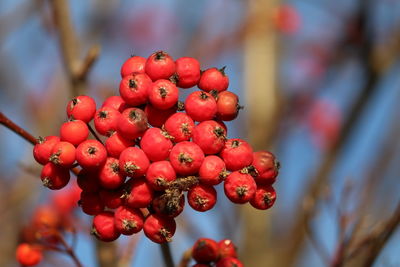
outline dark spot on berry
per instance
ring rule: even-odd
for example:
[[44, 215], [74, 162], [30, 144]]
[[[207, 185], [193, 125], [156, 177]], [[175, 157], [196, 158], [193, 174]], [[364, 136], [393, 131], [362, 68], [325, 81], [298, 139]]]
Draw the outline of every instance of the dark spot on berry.
[[130, 79], [129, 82], [129, 87], [132, 88], [137, 88], [137, 84], [135, 80], [134, 79]]
[[159, 90], [160, 95], [163, 99], [166, 98], [167, 94], [167, 92], [166, 88], [162, 87], [160, 87]]
[[88, 148], [87, 151], [90, 155], [94, 155], [97, 151], [98, 150], [94, 147], [92, 146]]

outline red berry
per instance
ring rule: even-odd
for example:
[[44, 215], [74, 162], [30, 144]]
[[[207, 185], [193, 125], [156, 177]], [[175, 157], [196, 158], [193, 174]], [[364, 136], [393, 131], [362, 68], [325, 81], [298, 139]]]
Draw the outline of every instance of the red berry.
[[122, 113], [128, 106], [124, 100], [119, 96], [110, 96], [104, 101], [102, 107], [108, 107], [113, 108], [117, 110]]
[[231, 92], [227, 91], [223, 91], [223, 92], [218, 93], [217, 102], [217, 117], [222, 120], [225, 121], [230, 121], [235, 119], [238, 115], [238, 113], [240, 109], [239, 100], [237, 95]]
[[119, 232], [124, 235], [131, 235], [138, 232], [142, 230], [144, 222], [144, 218], [142, 214], [139, 209], [132, 209], [128, 207], [122, 206], [115, 211], [114, 218], [115, 225]]
[[39, 136], [38, 142], [34, 147], [33, 151], [33, 155], [36, 161], [40, 164], [44, 165], [48, 163], [54, 146], [61, 140], [58, 136], [48, 136], [44, 138], [40, 137]]
[[207, 263], [212, 262], [217, 260], [218, 256], [218, 246], [217, 242], [211, 239], [207, 238], [199, 238], [195, 243], [192, 249], [192, 256], [197, 262], [202, 263]]
[[121, 68], [121, 77], [124, 77], [133, 73], [144, 73], [144, 69], [146, 61], [146, 58], [138, 56], [133, 56], [129, 58], [123, 63], [123, 64]]
[[253, 160], [253, 151], [250, 145], [246, 141], [239, 139], [230, 139], [226, 141], [225, 145], [220, 154], [225, 163], [228, 170], [233, 171], [239, 170], [251, 164]]
[[201, 185], [196, 185], [189, 190], [187, 195], [189, 204], [194, 210], [202, 212], [212, 209], [216, 203], [217, 199], [217, 193], [213, 186]]
[[169, 161], [159, 161], [157, 162], [153, 162], [149, 167], [146, 174], [146, 179], [149, 185], [155, 190], [162, 191], [160, 190], [165, 190], [166, 188], [167, 183], [175, 180], [176, 178], [176, 173], [174, 169]]
[[144, 223], [144, 227], [143, 229], [146, 236], [151, 240], [156, 243], [161, 243], [170, 242], [172, 237], [176, 230], [176, 223], [174, 219], [164, 216], [153, 214], [154, 215], [149, 215], [146, 219]]
[[158, 128], [149, 128], [145, 133], [142, 138], [140, 142], [140, 146], [147, 156], [151, 161], [159, 161], [167, 159], [171, 150], [173, 145], [167, 133]]
[[54, 145], [51, 156], [50, 155], [49, 161], [59, 166], [66, 168], [70, 168], [75, 161], [76, 156], [75, 155], [76, 148], [70, 143], [61, 141]]
[[104, 208], [105, 208], [104, 204], [101, 199], [99, 194], [96, 192], [86, 192], [82, 191], [81, 196], [79, 202], [80, 207], [81, 205], [82, 210], [85, 214], [92, 215], [96, 215], [102, 212], [103, 212]]
[[226, 257], [230, 257], [237, 258], [237, 250], [234, 244], [231, 240], [227, 239], [225, 239], [218, 242], [219, 252], [219, 258], [221, 259]]
[[77, 176], [77, 182], [79, 187], [85, 192], [98, 192], [100, 188], [100, 186], [98, 178], [98, 172], [90, 171], [86, 169], [81, 169], [78, 175]]
[[128, 108], [123, 111], [121, 115], [118, 123], [118, 127], [117, 132], [123, 137], [127, 139], [132, 140], [142, 136], [147, 129], [148, 125], [147, 118], [145, 114], [141, 109], [135, 108]]
[[169, 157], [171, 164], [177, 173], [183, 175], [193, 175], [197, 173], [204, 159], [204, 154], [200, 147], [194, 143], [188, 141], [184, 141], [175, 145], [172, 149]]
[[145, 71], [150, 78], [154, 81], [161, 79], [167, 79], [174, 74], [176, 68], [175, 63], [171, 56], [167, 54], [168, 53], [161, 51], [160, 51], [153, 53], [147, 60], [145, 66]]
[[200, 146], [205, 154], [215, 154], [219, 153], [224, 146], [226, 137], [226, 133], [225, 131], [218, 122], [211, 120], [207, 120], [209, 121], [204, 121], [199, 124], [194, 128], [193, 133], [193, 142]]
[[146, 74], [142, 73], [135, 73], [125, 76], [121, 81], [119, 87], [119, 92], [123, 100], [128, 104], [134, 106], [138, 106], [147, 103], [148, 99], [148, 92], [152, 85], [152, 81]]
[[195, 91], [188, 96], [185, 101], [185, 110], [188, 115], [194, 120], [199, 122], [213, 119], [216, 114], [217, 110], [217, 106], [215, 98], [208, 93], [201, 91]]
[[185, 113], [175, 113], [167, 119], [164, 126], [166, 131], [173, 137], [174, 137], [173, 141], [177, 143], [183, 141], [187, 141], [191, 138], [193, 130], [195, 126], [193, 119], [190, 117]]
[[198, 85], [199, 88], [207, 92], [214, 90], [218, 92], [224, 91], [228, 89], [229, 83], [229, 79], [227, 75], [225, 73], [225, 67], [221, 68], [222, 69], [212, 68], [208, 69], [203, 72], [202, 72]]
[[227, 174], [224, 161], [219, 157], [214, 155], [210, 155], [210, 156], [205, 157], [199, 170], [199, 179], [200, 183], [207, 185], [216, 185], [223, 181], [227, 175]]
[[240, 171], [235, 171], [228, 175], [224, 183], [224, 192], [228, 199], [235, 203], [240, 204], [246, 203], [252, 199], [255, 193], [256, 189], [256, 184], [252, 176], [248, 174], [239, 172]]
[[259, 151], [253, 153], [254, 158], [252, 164], [252, 165], [257, 171], [258, 175], [256, 175], [255, 180], [258, 184], [273, 184], [275, 181], [279, 171], [279, 168], [280, 164], [279, 163], [271, 152], [265, 151]]
[[43, 185], [53, 190], [58, 190], [64, 187], [69, 183], [70, 177], [69, 169], [60, 167], [50, 162], [43, 166], [43, 168], [41, 174], [41, 179], [43, 183]]
[[154, 192], [153, 194], [153, 189], [147, 184], [145, 179], [143, 178], [136, 178], [128, 181], [126, 187], [127, 193], [125, 201], [126, 205], [131, 208], [146, 208], [151, 202], [153, 198]]
[[236, 258], [230, 257], [220, 259], [216, 264], [216, 267], [244, 267], [243, 263]]
[[105, 206], [111, 209], [114, 209], [120, 207], [123, 203], [124, 192], [121, 187], [120, 189], [112, 190], [102, 189], [99, 191], [99, 195], [102, 202]]
[[96, 111], [96, 104], [93, 98], [92, 98], [88, 96], [82, 95], [72, 99], [72, 100], [68, 102], [67, 109], [67, 116], [76, 120], [81, 120], [86, 123], [90, 122], [93, 118]]
[[272, 186], [270, 185], [258, 185], [254, 197], [250, 200], [250, 204], [257, 209], [264, 210], [271, 208], [274, 204], [276, 199], [276, 192]]
[[182, 212], [184, 208], [185, 202], [184, 194], [183, 193], [178, 191], [174, 191], [174, 193], [165, 193], [158, 196], [153, 199], [152, 203], [152, 207], [155, 213], [165, 216], [172, 217], [176, 217]]
[[42, 259], [43, 255], [41, 250], [33, 245], [26, 243], [22, 243], [20, 244], [19, 244], [16, 250], [16, 258], [19, 263], [23, 266], [34, 266], [40, 263]]
[[105, 136], [109, 136], [114, 132], [117, 130], [118, 121], [121, 114], [119, 111], [113, 108], [109, 107], [101, 107], [96, 113], [94, 119], [94, 124], [96, 131], [100, 134]]
[[114, 221], [114, 213], [109, 211], [105, 211], [95, 216], [93, 220], [93, 224], [92, 233], [99, 239], [106, 242], [110, 242], [116, 240], [120, 235], [120, 233], [115, 226]]
[[115, 158], [119, 158], [119, 157], [123, 150], [124, 150], [129, 147], [134, 145], [135, 143], [133, 140], [129, 140], [124, 138], [117, 132], [115, 132], [106, 140], [105, 145], [108, 155]]
[[114, 158], [108, 157], [104, 165], [100, 168], [99, 176], [99, 180], [102, 187], [108, 189], [115, 189], [121, 186], [125, 181], [125, 176], [119, 170], [119, 160]]
[[177, 108], [178, 107], [174, 106], [173, 107], [166, 110], [161, 110], [154, 107], [149, 103], [148, 103], [145, 108], [145, 113], [147, 117], [149, 124], [153, 126], [153, 127], [157, 127], [161, 128], [162, 126], [170, 116], [176, 112]]
[[68, 142], [76, 146], [86, 140], [89, 134], [89, 130], [87, 125], [86, 124], [86, 123], [81, 120], [72, 120], [74, 121], [69, 121], [62, 124], [60, 130], [60, 140]]
[[175, 63], [176, 63], [176, 72], [177, 86], [183, 88], [190, 88], [196, 85], [198, 82], [200, 78], [200, 64], [195, 58], [187, 57], [182, 57], [178, 59], [177, 59]]
[[153, 106], [158, 109], [162, 110], [166, 110], [171, 108], [175, 106], [178, 101], [179, 92], [177, 87], [173, 83], [168, 80], [162, 79], [155, 81], [150, 88], [148, 92], [149, 92], [149, 100], [152, 105]]
[[107, 158], [107, 152], [103, 144], [96, 140], [86, 140], [79, 145], [76, 150], [76, 158], [79, 164], [82, 168], [89, 169], [94, 169], [98, 168], [104, 164]]
[[146, 174], [146, 172], [150, 164], [149, 160], [144, 152], [140, 148], [134, 147], [129, 147], [122, 152], [119, 158], [119, 162], [120, 172], [121, 170], [124, 175], [131, 177], [140, 177]]

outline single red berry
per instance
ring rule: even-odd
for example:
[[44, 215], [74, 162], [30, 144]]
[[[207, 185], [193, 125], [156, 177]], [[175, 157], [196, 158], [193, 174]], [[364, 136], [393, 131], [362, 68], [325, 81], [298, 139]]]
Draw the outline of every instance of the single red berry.
[[148, 93], [152, 85], [151, 79], [144, 73], [136, 73], [125, 76], [121, 81], [119, 87], [119, 92], [123, 100], [128, 104], [132, 106], [138, 106], [147, 103], [148, 99]]
[[119, 164], [120, 170], [125, 175], [131, 177], [140, 177], [146, 174], [146, 172], [150, 164], [150, 162], [148, 158], [144, 152], [140, 148], [134, 147], [130, 147], [126, 149], [120, 154], [119, 160]]
[[145, 114], [141, 109], [135, 108], [129, 108], [124, 110], [121, 114], [118, 124], [118, 128], [117, 130], [120, 135], [126, 139], [133, 140], [137, 138], [142, 136], [147, 129], [148, 125], [147, 118]]
[[273, 184], [275, 181], [278, 174], [280, 165], [273, 154], [271, 152], [265, 151], [259, 151], [253, 153], [254, 158], [252, 164], [252, 165], [257, 171], [257, 175], [255, 175], [255, 180], [257, 184]]
[[220, 153], [221, 157], [224, 161], [228, 170], [233, 171], [239, 170], [251, 164], [253, 160], [253, 151], [250, 145], [245, 141], [241, 139], [230, 139], [225, 142], [224, 147]]
[[27, 243], [22, 243], [20, 244], [19, 244], [16, 250], [16, 258], [19, 263], [23, 266], [34, 266], [40, 263], [41, 262], [43, 257], [42, 252], [39, 248]]
[[117, 110], [122, 113], [128, 106], [124, 100], [119, 96], [110, 96], [104, 101], [102, 107], [108, 107], [113, 108]]
[[238, 113], [241, 107], [239, 104], [239, 99], [237, 95], [229, 91], [224, 91], [219, 93], [218, 92], [217, 103], [217, 117], [222, 120], [225, 121], [231, 121], [235, 119], [238, 115]]
[[183, 88], [190, 88], [196, 85], [198, 82], [200, 78], [200, 64], [195, 58], [189, 57], [182, 57], [178, 59], [177, 59], [175, 63], [176, 63], [176, 73], [175, 73], [177, 81], [177, 86]]
[[193, 246], [192, 251], [192, 256], [197, 262], [202, 263], [209, 263], [217, 260], [218, 256], [218, 246], [217, 242], [211, 239], [207, 238], [201, 238], [197, 240]]
[[148, 92], [149, 94], [149, 100], [152, 105], [156, 108], [161, 110], [165, 110], [169, 109], [173, 107], [177, 104], [179, 95], [179, 91], [177, 87], [173, 83], [168, 80], [162, 79], [155, 81], [150, 88]]
[[143, 229], [146, 236], [152, 241], [156, 243], [161, 243], [170, 242], [172, 237], [176, 230], [176, 224], [175, 219], [164, 216], [153, 214], [148, 216], [145, 220]]
[[216, 185], [223, 181], [226, 177], [228, 173], [227, 172], [226, 170], [224, 161], [219, 157], [214, 155], [210, 155], [210, 156], [205, 157], [199, 170], [199, 179], [200, 183], [207, 185]]
[[[33, 215], [31, 220], [32, 226], [38, 229], [58, 229], [61, 225], [62, 227], [62, 222], [60, 217], [58, 211], [53, 208], [55, 207], [48, 205], [39, 205], [39, 206], [35, 208]], [[61, 192], [56, 192], [59, 193]]]
[[107, 158], [107, 152], [103, 144], [96, 140], [86, 140], [79, 145], [76, 150], [76, 158], [79, 164], [82, 168], [89, 169], [94, 169], [98, 168], [104, 164]]
[[104, 211], [105, 206], [101, 199], [99, 194], [96, 192], [86, 192], [82, 191], [79, 202], [78, 203], [80, 206], [83, 212], [88, 215], [96, 215]]
[[175, 180], [176, 178], [176, 173], [174, 169], [169, 161], [156, 161], [158, 162], [153, 162], [149, 167], [146, 174], [146, 179], [149, 185], [155, 190], [160, 191], [165, 190], [168, 183]]
[[167, 79], [175, 73], [175, 69], [176, 69], [175, 63], [171, 56], [165, 52], [161, 51], [160, 51], [153, 53], [147, 60], [145, 66], [145, 71], [148, 76], [154, 81], [161, 79]]
[[114, 222], [114, 213], [109, 211], [105, 211], [95, 216], [93, 220], [93, 225], [92, 232], [96, 237], [102, 241], [109, 242], [116, 240], [120, 235], [120, 233], [117, 229]]
[[230, 257], [237, 258], [237, 249], [233, 242], [231, 240], [227, 239], [224, 239], [218, 242], [219, 252], [219, 259], [225, 258], [226, 257]]
[[115, 210], [114, 219], [115, 225], [119, 232], [124, 235], [131, 235], [138, 232], [142, 230], [144, 222], [144, 218], [142, 214], [139, 209], [133, 209], [128, 207], [122, 206]]
[[93, 98], [92, 98], [88, 96], [82, 95], [72, 99], [72, 100], [68, 102], [67, 109], [67, 116], [76, 120], [81, 120], [86, 123], [90, 122], [93, 118], [96, 111], [96, 104]]
[[200, 147], [196, 144], [188, 141], [184, 141], [175, 145], [172, 149], [169, 157], [171, 164], [175, 170], [177, 174], [184, 175], [193, 175], [197, 173], [205, 157], [203, 152]]
[[226, 197], [234, 203], [241, 204], [245, 203], [249, 201], [253, 198], [256, 191], [256, 184], [252, 176], [248, 174], [239, 172], [240, 171], [235, 171], [228, 175], [224, 183], [224, 190]]
[[216, 263], [216, 267], [244, 267], [243, 263], [239, 260], [237, 258], [231, 257], [226, 257], [221, 259]]
[[123, 64], [121, 68], [121, 76], [122, 78], [133, 73], [144, 73], [144, 69], [146, 61], [146, 58], [138, 56], [133, 56], [129, 58], [128, 58]]
[[229, 85], [229, 79], [227, 75], [225, 73], [225, 67], [221, 68], [222, 69], [212, 68], [208, 69], [202, 72], [200, 79], [198, 83], [198, 87], [203, 90], [207, 92], [214, 90], [218, 92], [226, 91]]
[[119, 160], [115, 158], [109, 157], [108, 157], [104, 165], [100, 168], [99, 175], [99, 180], [100, 184], [103, 188], [110, 189], [115, 189], [121, 186], [125, 181], [125, 176], [119, 170]]
[[217, 122], [212, 120], [207, 120], [209, 121], [204, 121], [199, 124], [194, 128], [193, 133], [193, 142], [200, 146], [205, 154], [215, 154], [219, 153], [224, 146], [226, 138], [226, 133], [223, 127]]
[[195, 91], [188, 96], [185, 101], [185, 110], [188, 115], [194, 120], [199, 122], [213, 119], [216, 114], [217, 110], [217, 106], [215, 98], [210, 95], [209, 93], [201, 91]]
[[115, 132], [106, 140], [105, 145], [108, 155], [115, 158], [119, 158], [120, 154], [122, 153], [122, 151], [129, 147], [134, 145], [136, 143], [132, 140], [123, 138], [118, 132]]
[[75, 148], [71, 143], [62, 141], [54, 145], [51, 156], [50, 155], [49, 161], [59, 166], [66, 168], [70, 168], [73, 164], [74, 163], [76, 158], [75, 153], [76, 149]]
[[69, 169], [60, 167], [50, 162], [43, 166], [41, 174], [41, 179], [43, 183], [43, 185], [53, 190], [58, 190], [66, 186], [69, 182], [70, 178], [70, 174]]
[[151, 202], [153, 198], [154, 194], [153, 189], [147, 184], [145, 179], [143, 178], [136, 178], [128, 181], [125, 189], [127, 192], [125, 200], [126, 207], [127, 206], [131, 208], [146, 208]]
[[271, 208], [274, 204], [276, 199], [276, 192], [274, 188], [270, 185], [257, 185], [257, 189], [254, 196], [250, 201], [250, 204], [257, 209], [264, 210]]
[[175, 113], [166, 120], [164, 127], [167, 132], [173, 137], [174, 137], [173, 141], [177, 143], [183, 141], [187, 141], [191, 138], [193, 130], [195, 126], [193, 119], [190, 117], [185, 113]]
[[44, 165], [48, 163], [54, 146], [59, 142], [60, 142], [60, 138], [57, 136], [48, 136], [44, 138], [40, 137], [39, 137], [37, 141], [37, 145], [36, 143], [33, 150], [33, 155], [35, 159], [39, 164]]
[[87, 125], [86, 124], [86, 123], [81, 120], [71, 120], [73, 121], [69, 121], [62, 124], [60, 130], [60, 140], [68, 142], [76, 146], [77, 146], [81, 143], [86, 140], [89, 134], [89, 130]]
[[213, 186], [203, 185], [196, 185], [189, 190], [187, 195], [189, 204], [193, 209], [197, 211], [204, 212], [213, 208], [216, 203], [217, 199], [217, 193]]
[[119, 189], [113, 190], [102, 189], [99, 191], [99, 195], [102, 202], [105, 206], [111, 209], [114, 209], [119, 207], [124, 204], [123, 203], [124, 192], [122, 188], [117, 188]]
[[105, 136], [109, 136], [114, 132], [117, 130], [118, 121], [121, 114], [119, 111], [113, 108], [109, 107], [101, 107], [96, 113], [94, 119], [94, 124], [96, 131], [100, 134]]
[[77, 176], [77, 183], [79, 187], [80, 188], [85, 192], [98, 192], [100, 188], [100, 186], [98, 176], [98, 172], [93, 170], [81, 169]]
[[158, 127], [161, 128], [162, 126], [170, 116], [176, 112], [177, 108], [177, 106], [173, 106], [173, 107], [166, 110], [161, 110], [154, 107], [149, 103], [146, 106], [144, 111], [147, 117], [148, 121], [148, 123], [154, 127]]
[[170, 217], [177, 217], [183, 211], [185, 203], [185, 198], [183, 193], [179, 191], [174, 191], [172, 192], [164, 193], [159, 195], [153, 199], [152, 203], [152, 207], [155, 213], [165, 216]]
[[145, 133], [142, 138], [140, 142], [140, 146], [147, 156], [150, 161], [159, 161], [167, 159], [171, 150], [173, 146], [171, 139], [167, 132], [163, 131], [158, 128], [149, 128]]

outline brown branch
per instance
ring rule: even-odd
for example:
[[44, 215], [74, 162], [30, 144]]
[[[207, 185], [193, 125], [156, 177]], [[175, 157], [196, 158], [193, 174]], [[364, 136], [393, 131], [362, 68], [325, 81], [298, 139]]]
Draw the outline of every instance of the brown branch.
[[164, 243], [163, 242], [160, 246], [164, 260], [165, 266], [168, 267], [174, 267], [173, 258], [172, 258], [170, 246], [168, 242]]
[[87, 123], [88, 128], [90, 132], [95, 138], [95, 139], [104, 145], [102, 141], [97, 134], [93, 129], [89, 123]]
[[86, 56], [78, 69], [75, 74], [75, 78], [78, 80], [85, 80], [93, 64], [94, 64], [98, 57], [100, 53], [101, 48], [97, 45], [93, 45], [89, 50]]
[[2, 113], [1, 111], [0, 114], [0, 123], [23, 138], [29, 142], [33, 145], [34, 145], [37, 143], [37, 139], [32, 135], [22, 128], [16, 124]]
[[130, 266], [130, 263], [131, 261], [138, 243], [141, 235], [135, 235], [131, 237], [127, 245], [124, 246], [124, 250], [121, 256], [120, 257], [118, 264], [118, 267], [126, 267]]

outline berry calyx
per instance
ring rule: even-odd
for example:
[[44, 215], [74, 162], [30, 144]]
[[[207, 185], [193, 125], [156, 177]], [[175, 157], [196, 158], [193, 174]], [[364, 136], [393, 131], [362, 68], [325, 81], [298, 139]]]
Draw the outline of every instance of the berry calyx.
[[148, 216], [145, 220], [143, 229], [146, 236], [151, 240], [156, 243], [161, 243], [170, 242], [176, 230], [176, 223], [174, 219], [161, 215], [153, 214]]

